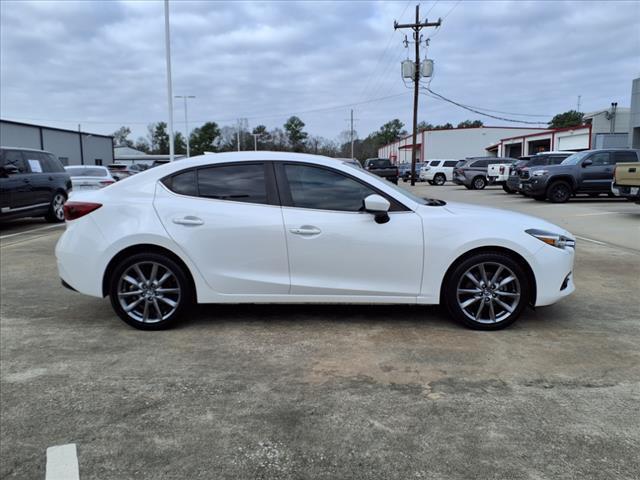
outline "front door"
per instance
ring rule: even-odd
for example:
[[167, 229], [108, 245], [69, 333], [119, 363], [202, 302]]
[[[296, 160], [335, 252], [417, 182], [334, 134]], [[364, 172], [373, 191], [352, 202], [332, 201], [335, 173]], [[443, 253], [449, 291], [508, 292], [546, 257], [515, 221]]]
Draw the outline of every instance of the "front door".
[[240, 295], [287, 294], [290, 286], [287, 254], [281, 209], [276, 198], [275, 186], [267, 187], [274, 182], [270, 163], [240, 163], [194, 168], [180, 172], [158, 184], [154, 204], [162, 222], [170, 236], [182, 249], [196, 266], [211, 289], [218, 294]]
[[278, 165], [278, 182], [283, 205], [282, 209], [287, 239], [291, 277], [291, 293], [301, 295], [356, 296], [390, 296], [415, 297], [419, 294], [423, 264], [423, 238], [421, 217], [392, 199], [392, 208], [389, 213], [390, 220], [383, 224], [375, 223], [373, 215], [363, 211], [363, 201], [366, 196], [379, 192], [357, 179], [330, 168], [305, 164], [285, 163]]
[[588, 191], [600, 191], [609, 192], [611, 181], [613, 177], [613, 167], [609, 152], [596, 152], [588, 157], [593, 163], [582, 168], [582, 185], [581, 190]]

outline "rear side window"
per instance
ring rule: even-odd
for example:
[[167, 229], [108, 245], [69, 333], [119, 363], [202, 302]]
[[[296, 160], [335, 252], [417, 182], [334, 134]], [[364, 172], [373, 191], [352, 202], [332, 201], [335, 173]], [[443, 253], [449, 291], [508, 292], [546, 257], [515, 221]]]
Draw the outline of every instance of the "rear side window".
[[45, 167], [45, 162], [46, 154], [40, 152], [24, 151], [23, 154], [26, 160], [27, 166], [32, 173], [41, 173], [46, 172]]
[[197, 177], [199, 196], [209, 198], [251, 203], [267, 204], [267, 194], [264, 164], [236, 164], [202, 168], [197, 171]]
[[172, 191], [178, 194], [192, 196], [197, 196], [196, 171], [194, 170], [188, 170], [166, 178], [163, 181], [164, 185]]
[[[479, 160], [474, 162], [469, 166], [474, 167], [487, 167], [489, 163], [489, 160]], [[497, 162], [495, 163], [499, 163], [501, 162]]]
[[41, 162], [43, 166], [44, 171], [50, 173], [58, 173], [66, 171], [63, 166], [59, 160], [55, 156], [51, 154], [46, 153], [42, 155]]
[[614, 163], [637, 162], [638, 158], [634, 151], [621, 151], [619, 152], [614, 152], [613, 155]]
[[338, 172], [312, 166], [288, 164], [283, 167], [289, 185], [292, 203], [294, 207], [324, 210], [358, 212], [363, 209], [363, 202], [366, 197], [377, 192], [361, 183]]
[[439, 166], [441, 162], [439, 161], [432, 161], [430, 164], [430, 166], [437, 167], [435, 166]]
[[13, 150], [4, 150], [2, 154], [0, 165], [5, 166], [11, 165], [17, 168], [20, 173], [27, 173], [28, 170], [21, 151]]
[[445, 161], [443, 165], [443, 167], [454, 167], [459, 162], [453, 161]]

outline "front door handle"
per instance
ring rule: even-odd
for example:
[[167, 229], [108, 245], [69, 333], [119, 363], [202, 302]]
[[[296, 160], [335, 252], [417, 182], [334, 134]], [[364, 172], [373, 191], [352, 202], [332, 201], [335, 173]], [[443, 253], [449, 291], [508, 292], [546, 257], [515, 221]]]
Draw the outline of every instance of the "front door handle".
[[184, 216], [186, 217], [179, 218], [175, 218], [173, 219], [173, 223], [181, 225], [192, 226], [196, 226], [203, 225], [204, 221], [201, 219], [197, 217], [193, 216]]
[[317, 235], [321, 233], [321, 231], [319, 228], [312, 226], [305, 225], [300, 227], [290, 229], [290, 233], [298, 235], [307, 236]]

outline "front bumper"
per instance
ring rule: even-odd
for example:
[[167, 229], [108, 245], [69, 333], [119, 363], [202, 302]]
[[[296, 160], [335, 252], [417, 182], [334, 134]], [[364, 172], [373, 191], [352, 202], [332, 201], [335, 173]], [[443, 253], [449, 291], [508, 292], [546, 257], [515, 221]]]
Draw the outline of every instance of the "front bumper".
[[510, 176], [507, 180], [506, 184], [508, 188], [515, 191], [519, 191], [520, 189], [519, 184], [520, 186], [521, 181], [519, 177], [520, 176]]
[[542, 195], [546, 195], [547, 179], [539, 177], [531, 177], [528, 179], [520, 182], [518, 188], [520, 190], [527, 195], [533, 196]]
[[532, 267], [536, 280], [537, 295], [536, 296], [535, 306], [543, 306], [550, 305], [567, 296], [575, 291], [575, 285], [573, 279], [573, 274], [575, 255], [575, 248], [570, 248], [562, 249], [547, 245], [543, 245], [533, 258]]

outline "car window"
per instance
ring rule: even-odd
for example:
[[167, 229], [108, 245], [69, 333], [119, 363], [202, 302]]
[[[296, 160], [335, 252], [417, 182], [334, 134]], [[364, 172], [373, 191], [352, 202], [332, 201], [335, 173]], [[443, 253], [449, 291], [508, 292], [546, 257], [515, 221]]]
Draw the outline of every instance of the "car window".
[[102, 168], [80, 167], [67, 167], [66, 170], [71, 176], [87, 176], [102, 177], [106, 177], [108, 172]]
[[267, 195], [264, 163], [258, 164], [245, 164], [225, 165], [202, 168], [197, 171], [197, 179], [199, 196], [209, 198], [232, 201], [254, 203], [267, 204]]
[[530, 166], [534, 166], [547, 165], [548, 163], [549, 157], [545, 156], [536, 157], [538, 156], [531, 158], [528, 164]]
[[183, 171], [163, 179], [162, 182], [168, 189], [178, 194], [192, 196], [197, 196], [198, 192], [196, 180], [196, 172], [193, 168], [192, 170]]
[[436, 167], [440, 165], [441, 161], [432, 161], [430, 164], [430, 166]]
[[46, 171], [45, 164], [46, 154], [39, 152], [27, 151], [23, 151], [23, 155], [26, 161], [27, 167], [32, 173], [42, 173]]
[[459, 162], [453, 161], [445, 161], [443, 165], [445, 167], [453, 167]]
[[370, 160], [367, 160], [367, 166], [369, 166], [375, 168], [379, 168], [386, 167], [390, 165], [390, 161], [387, 159], [374, 159]]
[[566, 157], [562, 156], [557, 156], [553, 157], [550, 157], [549, 162], [550, 165], [557, 165], [562, 163]]
[[632, 151], [622, 151], [618, 152], [613, 152], [613, 163], [618, 164], [616, 163], [633, 162], [637, 162], [638, 158], [636, 152]]
[[290, 190], [293, 207], [326, 210], [356, 212], [362, 210], [364, 198], [377, 192], [363, 184], [338, 172], [322, 168], [304, 165], [286, 164], [284, 170]]
[[4, 166], [10, 165], [14, 166], [18, 169], [19, 173], [27, 173], [28, 170], [21, 151], [15, 150], [4, 150], [3, 152], [1, 165]]
[[610, 156], [609, 152], [599, 152], [595, 153], [591, 156], [588, 158], [593, 161], [593, 166], [601, 166], [610, 165]]
[[48, 153], [44, 153], [41, 161], [42, 161], [45, 172], [56, 173], [65, 172], [64, 168], [60, 161], [53, 155]]
[[[487, 167], [489, 163], [489, 160], [478, 160], [469, 165], [472, 167]], [[496, 161], [493, 163], [501, 163], [497, 161]]]

